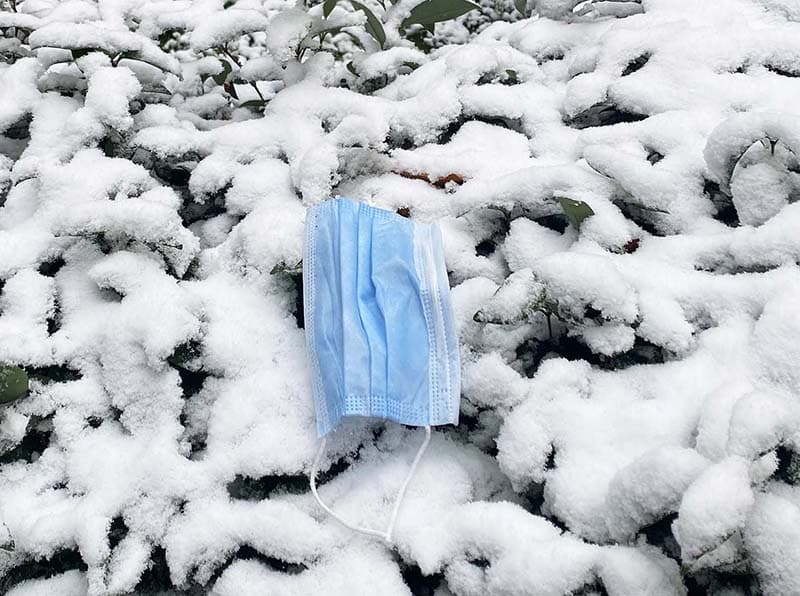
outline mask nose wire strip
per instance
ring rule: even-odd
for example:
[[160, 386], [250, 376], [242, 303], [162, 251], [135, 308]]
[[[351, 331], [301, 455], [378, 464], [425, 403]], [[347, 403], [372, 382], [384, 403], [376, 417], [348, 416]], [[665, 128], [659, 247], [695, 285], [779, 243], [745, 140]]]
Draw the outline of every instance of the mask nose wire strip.
[[347, 521], [336, 513], [322, 501], [317, 491], [316, 480], [320, 463], [326, 447], [326, 437], [322, 439], [310, 472], [310, 488], [318, 504], [332, 517], [349, 529], [368, 535], [377, 536], [390, 543], [402, 502], [404, 498], [408, 487], [416, 472], [418, 465], [428, 446], [431, 438], [431, 426], [425, 426], [425, 439], [417, 452], [407, 475], [396, 497], [389, 525], [385, 532], [354, 525]]

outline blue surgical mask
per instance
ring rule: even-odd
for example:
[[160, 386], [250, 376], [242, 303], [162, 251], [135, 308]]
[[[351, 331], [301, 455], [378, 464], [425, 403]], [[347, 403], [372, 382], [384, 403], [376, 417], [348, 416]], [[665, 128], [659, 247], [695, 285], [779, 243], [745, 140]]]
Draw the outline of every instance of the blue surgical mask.
[[344, 416], [355, 415], [385, 418], [408, 425], [423, 426], [457, 423], [459, 414], [460, 374], [459, 356], [440, 232], [435, 224], [419, 224], [394, 213], [342, 198], [323, 202], [310, 208], [307, 214], [304, 268], [305, 329], [310, 362], [319, 436], [327, 435]]
[[[440, 232], [436, 225], [416, 223], [397, 214], [340, 197], [312, 206], [307, 213], [303, 272], [306, 337], [319, 434], [322, 438], [335, 428], [344, 416], [378, 417], [409, 425], [426, 427], [425, 447], [430, 436], [430, 426], [458, 423], [461, 368]], [[386, 533], [365, 530], [390, 539], [392, 526]], [[323, 441], [316, 463], [325, 446]]]

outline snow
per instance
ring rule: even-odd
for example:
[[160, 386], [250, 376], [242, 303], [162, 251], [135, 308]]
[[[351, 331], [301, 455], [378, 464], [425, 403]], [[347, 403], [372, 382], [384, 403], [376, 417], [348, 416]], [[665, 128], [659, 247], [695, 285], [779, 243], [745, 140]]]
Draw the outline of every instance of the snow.
[[131, 71], [106, 67], [98, 70], [92, 74], [89, 81], [85, 104], [85, 108], [93, 112], [98, 121], [102, 124], [118, 130], [125, 130], [131, 128], [134, 119], [130, 116], [128, 105], [130, 101], [138, 95], [141, 90], [141, 86]]
[[45, 596], [56, 593], [65, 596], [80, 596], [85, 594], [88, 587], [83, 571], [71, 570], [48, 579], [23, 581], [8, 592], [9, 596]]
[[1, 76], [2, 88], [11, 91], [6, 91], [0, 100], [0, 128], [5, 130], [21, 118], [39, 98], [39, 92], [36, 86], [36, 78], [41, 68], [35, 58], [23, 58], [11, 67], [4, 69]]
[[748, 513], [754, 502], [754, 495], [750, 486], [749, 466], [747, 461], [737, 456], [732, 456], [709, 467], [687, 488], [680, 505], [679, 515], [674, 527], [676, 538], [681, 547], [683, 558], [689, 562], [712, 550], [727, 540], [736, 532], [743, 528]]
[[798, 563], [800, 559], [800, 537], [798, 533], [800, 518], [800, 510], [796, 503], [772, 494], [763, 494], [758, 496], [750, 516], [745, 537], [746, 544], [752, 555], [753, 565], [757, 569], [766, 593], [783, 594], [791, 594], [800, 589], [800, 573], [798, 573]]
[[639, 528], [647, 526], [678, 510], [681, 498], [687, 489], [710, 463], [693, 449], [670, 446], [657, 448], [646, 453], [618, 472], [610, 482], [607, 497], [607, 504], [611, 513], [610, 529], [618, 540], [623, 541], [630, 538]]
[[546, 256], [560, 252], [568, 247], [573, 239], [570, 233], [561, 234], [554, 230], [549, 229], [526, 218], [517, 218], [511, 222], [509, 232], [503, 245], [503, 251], [509, 268], [515, 272], [525, 268], [526, 264], [532, 263]]
[[781, 442], [790, 438], [793, 429], [797, 427], [797, 409], [793, 401], [782, 396], [753, 392], [742, 397], [736, 402], [731, 413], [727, 452], [754, 460], [763, 454], [768, 453], [777, 447]]
[[50, 354], [47, 348], [47, 318], [53, 314], [54, 306], [54, 284], [52, 279], [46, 277], [31, 269], [26, 269], [18, 272], [6, 281], [3, 293], [0, 297], [0, 308], [4, 314], [0, 322], [0, 359], [10, 359], [19, 354], [24, 354], [27, 360], [42, 362], [49, 360]]
[[32, 48], [43, 48], [50, 47], [79, 50], [86, 49], [98, 49], [110, 55], [131, 52], [139, 59], [152, 64], [163, 70], [176, 73], [180, 70], [177, 60], [163, 52], [153, 41], [124, 29], [110, 26], [102, 22], [72, 23], [57, 22], [44, 25], [32, 33], [29, 40]]
[[197, 51], [207, 50], [211, 48], [224, 46], [228, 42], [238, 39], [242, 34], [262, 30], [267, 26], [268, 21], [266, 17], [258, 11], [238, 8], [216, 12], [205, 19], [191, 32], [191, 47]]
[[312, 27], [312, 20], [307, 13], [298, 9], [283, 11], [270, 20], [266, 29], [267, 47], [271, 54], [280, 62], [288, 62], [297, 52], [300, 44]]
[[[539, 0], [529, 3], [533, 16], [514, 21], [438, 24], [429, 52], [401, 38], [398, 27], [414, 2], [372, 7], [384, 21], [388, 41], [383, 52], [364, 30], [361, 13], [341, 4], [325, 22], [320, 9], [281, 1], [105, 2], [19, 0], [16, 11], [0, 14], [0, 26], [22, 28], [2, 43], [11, 58], [0, 65], [0, 361], [29, 369], [31, 394], [0, 408], [0, 542], [13, 538], [13, 550], [0, 550], [0, 590], [13, 594], [113, 594], [196, 589], [217, 594], [408, 594], [420, 574], [438, 596], [484, 594], [734, 594], [800, 593], [799, 491], [800, 293], [800, 140], [798, 10], [789, 0], [590, 2]], [[441, 226], [463, 365], [462, 424], [437, 430], [399, 513], [393, 546], [352, 534], [323, 513], [308, 492], [306, 477], [317, 447], [305, 351], [299, 280], [306, 208], [340, 194]], [[421, 430], [354, 418], [331, 438], [323, 460], [320, 493], [343, 516], [365, 526], [383, 527], [421, 438]], [[577, 225], [567, 219], [559, 198], [585, 202], [593, 213]], [[214, 80], [226, 61], [238, 99]], [[65, 553], [82, 562], [43, 573]], [[319, 38], [327, 22], [343, 29]]]

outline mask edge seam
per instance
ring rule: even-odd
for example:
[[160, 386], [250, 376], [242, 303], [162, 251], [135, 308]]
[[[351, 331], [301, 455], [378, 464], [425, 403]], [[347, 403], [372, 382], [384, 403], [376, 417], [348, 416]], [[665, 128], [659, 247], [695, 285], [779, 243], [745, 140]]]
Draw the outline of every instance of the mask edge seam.
[[432, 424], [434, 400], [437, 389], [437, 383], [435, 377], [436, 339], [432, 329], [434, 325], [431, 304], [431, 292], [429, 286], [427, 274], [427, 260], [423, 256], [425, 240], [422, 236], [423, 228], [415, 224], [413, 228], [414, 262], [420, 288], [420, 294], [426, 326], [426, 333], [428, 341], [428, 424]]
[[322, 394], [321, 381], [321, 374], [316, 347], [314, 312], [316, 286], [315, 279], [316, 255], [316, 241], [315, 232], [317, 212], [317, 206], [313, 205], [306, 210], [306, 242], [303, 271], [304, 277], [304, 316], [307, 353], [311, 370], [311, 381], [313, 398], [318, 419], [317, 430], [319, 436], [325, 436], [330, 430], [330, 417]]

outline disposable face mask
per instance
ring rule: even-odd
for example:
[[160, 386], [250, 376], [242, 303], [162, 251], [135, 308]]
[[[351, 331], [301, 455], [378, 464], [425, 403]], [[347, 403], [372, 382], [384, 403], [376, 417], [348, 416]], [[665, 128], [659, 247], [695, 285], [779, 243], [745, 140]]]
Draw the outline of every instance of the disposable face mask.
[[[323, 508], [350, 528], [390, 539], [402, 498], [430, 438], [430, 426], [458, 422], [460, 389], [460, 362], [440, 232], [435, 224], [419, 224], [396, 214], [347, 199], [334, 199], [315, 205], [307, 213], [303, 275], [306, 336], [319, 434], [323, 439], [311, 472], [311, 489]], [[396, 500], [389, 528], [386, 532], [358, 528], [346, 522], [320, 501], [315, 486], [316, 471], [325, 447], [325, 437], [346, 416], [379, 417], [414, 426], [425, 426], [425, 439]]]

